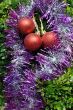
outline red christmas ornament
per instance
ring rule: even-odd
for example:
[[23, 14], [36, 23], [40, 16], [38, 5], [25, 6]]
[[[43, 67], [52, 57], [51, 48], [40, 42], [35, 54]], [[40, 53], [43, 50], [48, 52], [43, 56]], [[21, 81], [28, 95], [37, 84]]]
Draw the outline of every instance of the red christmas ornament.
[[42, 40], [40, 36], [34, 33], [30, 33], [32, 34], [27, 35], [24, 40], [24, 45], [26, 48], [27, 49], [30, 51], [34, 51], [38, 50], [41, 46], [42, 42]]
[[23, 18], [21, 18], [18, 22], [17, 26], [20, 32], [24, 34], [28, 34], [34, 31], [35, 27], [33, 20], [33, 19], [25, 17]]
[[58, 39], [57, 38], [57, 34], [54, 32], [46, 32], [42, 37], [43, 46], [46, 48], [47, 47], [51, 48], [52, 47], [57, 44]]

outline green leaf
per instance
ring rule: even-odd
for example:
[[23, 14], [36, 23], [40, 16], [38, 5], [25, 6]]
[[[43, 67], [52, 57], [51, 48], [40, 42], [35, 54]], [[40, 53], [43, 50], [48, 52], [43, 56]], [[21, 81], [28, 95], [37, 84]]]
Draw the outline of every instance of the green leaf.
[[40, 82], [39, 85], [40, 83], [40, 87], [37, 88], [39, 88], [41, 92], [41, 96], [42, 96], [44, 101], [46, 105], [46, 106], [45, 110], [46, 110], [47, 107], [48, 109], [49, 110], [65, 110], [70, 108], [73, 107], [73, 91], [72, 93], [73, 89], [73, 84], [71, 80], [71, 78], [73, 75], [73, 67], [72, 67], [68, 69], [65, 74], [59, 77], [60, 78], [56, 78], [56, 79], [51, 81], [47, 81], [43, 82], [43, 84], [42, 86]]

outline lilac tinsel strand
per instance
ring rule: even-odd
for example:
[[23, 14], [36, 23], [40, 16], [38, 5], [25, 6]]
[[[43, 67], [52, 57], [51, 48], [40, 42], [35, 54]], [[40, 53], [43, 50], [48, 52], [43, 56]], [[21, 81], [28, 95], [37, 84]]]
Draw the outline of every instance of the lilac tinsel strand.
[[9, 74], [11, 75], [7, 75], [5, 79], [4, 78], [5, 86], [5, 92], [7, 103], [5, 110], [38, 110], [43, 108], [43, 104], [42, 103], [41, 98], [39, 99], [40, 96], [36, 93], [36, 80], [35, 76], [33, 72], [29, 70], [26, 70], [22, 72], [20, 70], [20, 72], [13, 68], [13, 70], [12, 68]]
[[24, 48], [22, 40], [21, 40], [17, 30], [16, 28], [18, 20], [26, 14], [26, 10], [27, 12], [28, 17], [30, 12], [30, 7], [27, 6], [25, 10], [25, 6], [19, 5], [19, 11], [18, 9], [17, 14], [12, 8], [9, 14], [9, 19], [6, 21], [8, 26], [10, 27], [10, 29], [5, 31], [7, 35], [6, 38], [6, 40], [5, 45], [12, 50], [11, 54], [12, 56], [11, 60], [11, 64], [7, 67], [8, 72], [7, 75], [4, 80], [5, 84], [5, 89], [6, 105], [5, 110], [38, 110], [43, 109], [43, 103], [41, 99], [41, 97], [38, 93], [37, 95], [36, 86], [36, 79], [37, 81], [35, 74], [35, 73], [31, 72], [33, 71], [28, 69], [30, 69], [29, 66], [31, 66], [30, 61], [31, 60], [34, 58], [31, 53], [30, 53]]
[[[65, 6], [66, 8], [66, 3], [62, 2], [63, 3], [59, 3], [58, 0], [50, 0], [52, 2], [49, 2], [49, 0], [32, 0], [31, 1], [30, 6], [25, 6], [20, 4], [19, 9], [15, 11], [12, 8], [9, 14], [9, 18], [7, 21], [7, 25], [11, 28], [8, 30], [6, 30], [7, 35], [6, 36], [6, 40], [5, 45], [9, 48], [11, 49], [11, 54], [12, 56], [10, 64], [11, 63], [8, 67], [7, 66], [8, 70], [9, 71], [4, 80], [5, 84], [5, 93], [7, 102], [5, 110], [38, 110], [43, 109], [43, 103], [40, 96], [37, 94], [36, 87], [36, 81], [39, 77], [39, 79], [48, 80], [53, 79], [60, 76], [65, 70], [66, 68], [71, 66], [71, 63], [73, 59], [73, 28], [72, 23], [73, 19], [65, 14], [64, 11]], [[47, 25], [46, 29], [50, 28], [53, 31], [57, 32], [60, 41], [59, 44], [52, 49], [47, 48], [45, 49], [40, 49], [37, 54], [33, 54], [26, 50], [23, 44], [23, 42], [20, 38], [17, 28], [16, 28], [18, 21], [21, 17], [28, 16], [32, 18], [32, 17], [37, 9], [39, 9], [41, 13], [40, 18], [45, 19], [46, 19], [47, 23]], [[31, 63], [33, 61], [37, 62], [36, 63], [33, 70]]]

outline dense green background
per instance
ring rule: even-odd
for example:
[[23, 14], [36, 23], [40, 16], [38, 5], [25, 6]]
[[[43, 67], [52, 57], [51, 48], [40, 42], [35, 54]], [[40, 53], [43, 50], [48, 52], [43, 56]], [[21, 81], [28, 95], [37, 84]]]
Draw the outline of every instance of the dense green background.
[[[38, 92], [40, 91], [42, 96], [45, 103], [45, 110], [73, 110], [73, 69], [72, 67], [68, 69], [64, 75], [63, 75], [59, 78], [52, 81], [40, 82], [38, 80], [39, 85], [38, 88], [39, 88]], [[16, 8], [17, 4], [19, 4], [19, 1], [22, 2], [26, 3], [28, 1], [26, 0], [0, 0], [0, 110], [3, 110], [4, 104], [5, 103], [3, 91], [3, 79], [6, 72], [6, 68], [5, 68], [7, 63], [8, 63], [7, 53], [6, 49], [7, 50], [4, 45], [3, 42], [4, 44], [5, 38], [4, 33], [4, 29], [6, 29], [7, 28], [5, 24], [5, 22], [7, 18], [8, 14], [8, 10], [12, 7], [12, 8]], [[67, 0], [68, 3], [70, 3], [70, 6], [68, 6], [66, 12], [71, 16], [73, 16], [73, 0]]]

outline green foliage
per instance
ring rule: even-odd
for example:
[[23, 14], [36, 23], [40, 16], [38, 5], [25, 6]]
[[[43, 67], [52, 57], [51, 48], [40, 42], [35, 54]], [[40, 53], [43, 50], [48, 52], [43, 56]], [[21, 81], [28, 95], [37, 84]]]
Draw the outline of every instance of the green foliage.
[[5, 40], [4, 33], [4, 29], [6, 29], [6, 27], [5, 22], [7, 18], [7, 14], [8, 8], [10, 4], [10, 1], [9, 3], [10, 0], [8, 2], [7, 1], [7, 0], [5, 2], [1, 2], [0, 5], [0, 17], [1, 15], [0, 20], [0, 110], [1, 110], [4, 105], [4, 101], [3, 88], [3, 78], [6, 71], [6, 67], [5, 69], [6, 63], [6, 56], [7, 58], [6, 53], [6, 49], [4, 45]]
[[73, 0], [65, 0], [69, 5], [67, 7], [66, 11], [68, 15], [73, 16]]
[[69, 68], [67, 72], [68, 73], [66, 73], [60, 77], [54, 80], [50, 81], [46, 81], [41, 83], [40, 81], [39, 86], [40, 84], [39, 89], [38, 93], [40, 90], [41, 94], [42, 98], [43, 96], [43, 100], [45, 104], [45, 110], [70, 110], [71, 109], [72, 110], [73, 108], [73, 68]]
[[0, 77], [2, 77], [5, 72], [6, 60], [6, 56], [7, 58], [6, 53], [6, 49], [4, 45], [5, 40], [4, 33], [4, 29], [6, 29], [5, 20], [6, 22], [7, 17], [7, 13], [8, 7], [10, 3], [10, 1], [8, 5], [6, 1], [5, 1], [3, 4], [3, 2], [1, 2], [0, 7], [0, 17], [1, 15], [0, 22]]
[[72, 8], [73, 6], [73, 0], [66, 0], [67, 2], [68, 3], [69, 3]]

